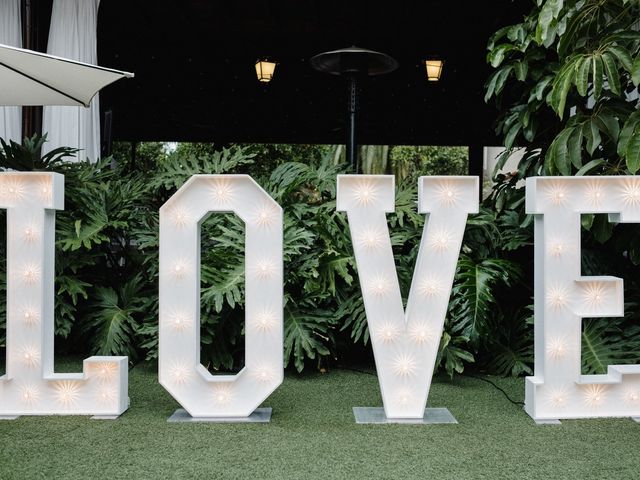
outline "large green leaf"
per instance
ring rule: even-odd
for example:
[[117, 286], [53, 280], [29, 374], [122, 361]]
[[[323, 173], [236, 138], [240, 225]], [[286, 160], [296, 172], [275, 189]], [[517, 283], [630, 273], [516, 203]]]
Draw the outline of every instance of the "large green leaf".
[[627, 148], [625, 156], [626, 164], [631, 174], [634, 174], [640, 170], [640, 124], [635, 128], [634, 132], [628, 142]]

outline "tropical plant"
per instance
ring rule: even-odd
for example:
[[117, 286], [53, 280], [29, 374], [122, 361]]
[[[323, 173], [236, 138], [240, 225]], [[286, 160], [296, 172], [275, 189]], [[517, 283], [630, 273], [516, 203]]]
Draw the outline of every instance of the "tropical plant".
[[[636, 0], [536, 0], [523, 22], [498, 30], [489, 41], [487, 60], [495, 70], [487, 80], [485, 101], [494, 99], [500, 111], [496, 132], [504, 141], [506, 149], [499, 159], [494, 174], [495, 185], [488, 203], [497, 210], [510, 209], [523, 213], [524, 197], [523, 179], [537, 175], [635, 175], [640, 169], [640, 102], [638, 92], [640, 81], [640, 3]], [[585, 215], [583, 219], [583, 269], [586, 274], [616, 274], [627, 279], [637, 278], [640, 259], [637, 244], [639, 229], [631, 225], [613, 226], [604, 215]], [[583, 335], [583, 371], [602, 372], [606, 363], [636, 361], [639, 357], [637, 342], [623, 332], [632, 332], [635, 302], [628, 302], [626, 319], [585, 321]], [[502, 174], [503, 167], [515, 147], [523, 147], [524, 153], [515, 171]], [[626, 281], [625, 294], [627, 298], [638, 298], [636, 281]], [[525, 220], [520, 226], [527, 228], [530, 224]], [[601, 259], [597, 266], [592, 259]]]

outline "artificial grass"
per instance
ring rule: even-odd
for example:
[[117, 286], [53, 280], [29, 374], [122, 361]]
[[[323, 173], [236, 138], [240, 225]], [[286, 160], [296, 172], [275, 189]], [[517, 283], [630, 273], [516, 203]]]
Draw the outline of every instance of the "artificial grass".
[[[179, 406], [157, 382], [156, 364], [141, 364], [130, 371], [131, 408], [116, 421], [91, 420], [87, 417], [22, 417], [13, 421], [0, 421], [0, 479], [52, 478], [188, 478], [271, 479], [302, 478], [343, 479], [347, 478], [518, 479], [560, 478], [565, 479], [637, 478], [640, 467], [640, 425], [629, 419], [563, 421], [561, 426], [536, 426], [520, 407], [510, 403], [492, 386], [475, 378], [435, 379], [430, 395], [429, 406], [446, 406], [459, 421], [459, 425], [355, 425], [352, 406], [381, 406], [376, 376], [344, 370], [304, 376], [287, 375], [284, 383], [264, 404], [274, 408], [270, 424], [169, 424], [166, 420]], [[493, 379], [514, 398], [523, 398], [524, 383], [523, 379]], [[64, 370], [68, 363], [62, 362], [58, 370]]]

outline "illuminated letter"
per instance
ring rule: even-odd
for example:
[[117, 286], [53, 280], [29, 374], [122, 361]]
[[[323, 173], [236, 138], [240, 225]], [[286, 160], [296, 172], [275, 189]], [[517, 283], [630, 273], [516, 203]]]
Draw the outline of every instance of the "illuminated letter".
[[[194, 175], [160, 208], [160, 286], [159, 381], [193, 418], [248, 417], [283, 381], [283, 301], [282, 244], [283, 228], [282, 211], [279, 205], [247, 175]], [[245, 366], [237, 375], [212, 375], [200, 362], [200, 225], [210, 212], [233, 212], [245, 222]]]
[[581, 375], [581, 318], [623, 316], [623, 280], [615, 277], [581, 277], [581, 213], [608, 213], [611, 221], [625, 223], [640, 223], [640, 177], [550, 177], [528, 178], [526, 185], [526, 211], [535, 215], [535, 375], [526, 379], [525, 409], [533, 419], [541, 422], [569, 418], [640, 416], [640, 365], [608, 366], [608, 373], [603, 375]]
[[64, 209], [64, 176], [53, 173], [0, 173], [0, 208], [7, 209], [7, 341], [6, 374], [0, 378], [0, 416], [8, 418], [24, 415], [95, 415], [99, 417], [117, 416], [128, 408], [127, 388], [128, 374], [126, 357], [92, 357], [84, 360], [83, 374], [54, 374], [54, 260], [55, 210]]
[[478, 177], [419, 177], [418, 211], [427, 215], [405, 313], [399, 286], [385, 213], [395, 210], [395, 188], [393, 176], [363, 175], [342, 175], [338, 177], [337, 210], [347, 212], [349, 223], [383, 401], [385, 414], [388, 419], [423, 419], [425, 408], [468, 213], [478, 212]]

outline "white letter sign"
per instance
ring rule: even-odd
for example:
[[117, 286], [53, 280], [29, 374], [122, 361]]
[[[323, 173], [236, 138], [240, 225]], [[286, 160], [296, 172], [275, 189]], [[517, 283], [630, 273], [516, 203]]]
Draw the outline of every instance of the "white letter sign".
[[[159, 376], [160, 382], [193, 418], [248, 417], [282, 382], [284, 373], [283, 362], [283, 257], [282, 248], [283, 226], [282, 209], [249, 175], [194, 175], [160, 208], [160, 285]], [[234, 212], [245, 224], [245, 366], [237, 375], [213, 375], [200, 363], [200, 225], [210, 212]]]
[[623, 280], [615, 277], [584, 277], [581, 271], [581, 213], [608, 213], [611, 221], [623, 223], [640, 223], [640, 177], [603, 177], [551, 177], [527, 178], [526, 199], [527, 213], [535, 214], [535, 375], [526, 379], [525, 409], [534, 420], [545, 421], [572, 418], [640, 416], [640, 365], [609, 365], [607, 375], [581, 375], [581, 354], [582, 318], [623, 316]]
[[337, 210], [347, 212], [350, 229], [383, 402], [385, 415], [389, 419], [419, 419], [423, 418], [451, 289], [468, 214], [478, 212], [478, 177], [419, 177], [418, 211], [427, 215], [405, 313], [396, 270], [385, 213], [395, 211], [395, 188], [393, 176], [379, 175], [339, 175], [337, 190]]
[[0, 378], [0, 416], [7, 418], [22, 415], [80, 415], [117, 416], [128, 408], [127, 385], [128, 377], [127, 357], [92, 357], [84, 360], [83, 374], [54, 374], [54, 273], [55, 210], [64, 208], [64, 176], [53, 173], [0, 173], [0, 208], [7, 209], [7, 345], [6, 374]]

